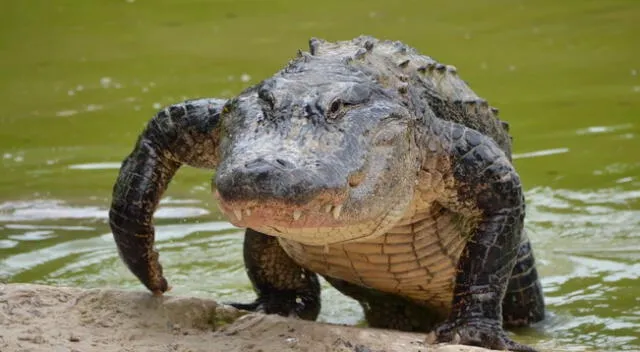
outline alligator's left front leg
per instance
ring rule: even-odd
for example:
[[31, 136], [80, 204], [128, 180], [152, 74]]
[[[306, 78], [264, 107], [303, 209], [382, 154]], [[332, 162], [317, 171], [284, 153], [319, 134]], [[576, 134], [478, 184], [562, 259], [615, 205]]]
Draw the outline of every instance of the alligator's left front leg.
[[525, 204], [520, 179], [507, 156], [492, 139], [474, 130], [452, 122], [434, 120], [428, 133], [424, 134], [420, 144], [424, 146], [424, 160], [422, 168], [426, 174], [443, 174], [442, 165], [450, 165], [439, 202], [445, 207], [464, 216], [476, 219], [475, 225], [470, 231], [470, 237], [458, 262], [453, 295], [452, 309], [448, 320], [434, 330], [437, 342], [455, 342], [467, 345], [474, 345], [492, 349], [522, 351], [536, 351], [531, 348], [512, 341], [505, 333], [502, 326], [502, 302], [515, 261], [522, 234], [525, 211]]

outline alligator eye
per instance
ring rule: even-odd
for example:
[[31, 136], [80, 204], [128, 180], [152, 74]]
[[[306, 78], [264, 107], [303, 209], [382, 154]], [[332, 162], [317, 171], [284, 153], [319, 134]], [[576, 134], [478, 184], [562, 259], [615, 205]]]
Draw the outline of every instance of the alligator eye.
[[275, 98], [272, 92], [264, 87], [261, 87], [258, 91], [258, 96], [262, 101], [266, 102], [272, 110], [275, 106]]
[[328, 112], [329, 112], [329, 117], [331, 118], [335, 118], [337, 113], [338, 113], [343, 104], [343, 103], [340, 99], [336, 99], [330, 104]]

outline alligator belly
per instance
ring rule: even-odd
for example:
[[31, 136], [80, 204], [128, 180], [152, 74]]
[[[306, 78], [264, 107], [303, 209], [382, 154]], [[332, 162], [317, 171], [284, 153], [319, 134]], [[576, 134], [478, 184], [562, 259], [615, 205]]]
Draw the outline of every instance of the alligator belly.
[[446, 309], [450, 307], [457, 263], [465, 244], [469, 227], [466, 220], [439, 207], [412, 216], [402, 222], [384, 235], [370, 240], [327, 246], [308, 245], [279, 237], [279, 242], [286, 252], [300, 265], [317, 273], [386, 292], [397, 294], [431, 306]]

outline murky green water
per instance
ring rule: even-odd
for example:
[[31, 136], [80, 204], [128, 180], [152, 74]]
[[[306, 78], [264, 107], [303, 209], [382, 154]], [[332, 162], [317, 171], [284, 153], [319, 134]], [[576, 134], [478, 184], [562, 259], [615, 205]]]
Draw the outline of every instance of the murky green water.
[[[408, 1], [404, 2], [356, 1], [340, 5], [340, 1], [252, 1], [33, 0], [4, 2], [0, 14], [0, 163], [0, 282], [32, 282], [89, 287], [104, 286], [143, 289], [118, 259], [106, 221], [110, 192], [120, 160], [128, 153], [145, 121], [161, 106], [189, 97], [230, 96], [276, 71], [312, 36], [343, 40], [364, 33], [405, 41], [444, 62], [454, 64], [474, 89], [501, 109], [501, 115], [512, 123], [518, 167], [526, 185], [529, 208], [527, 226], [535, 246], [550, 313], [548, 320], [530, 329], [518, 331], [519, 339], [544, 349], [573, 351], [614, 350], [640, 350], [640, 44], [640, 3], [636, 0], [582, 1]], [[163, 262], [175, 293], [250, 300], [253, 296], [241, 262], [241, 232], [222, 220], [209, 193], [210, 172], [184, 169], [178, 174], [157, 215], [157, 235]], [[362, 319], [357, 304], [326, 288], [322, 320], [355, 323]]]

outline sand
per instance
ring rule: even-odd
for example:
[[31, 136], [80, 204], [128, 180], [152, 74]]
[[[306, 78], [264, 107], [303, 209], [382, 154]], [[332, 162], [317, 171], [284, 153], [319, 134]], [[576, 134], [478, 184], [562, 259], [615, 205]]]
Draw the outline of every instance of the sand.
[[296, 319], [260, 314], [249, 314], [207, 299], [166, 295], [157, 298], [145, 291], [129, 291], [110, 289], [87, 289], [26, 284], [0, 284], [0, 351], [93, 352], [131, 351], [194, 352], [228, 352], [243, 351], [256, 352], [287, 351], [358, 352], [479, 352], [488, 350], [480, 348], [448, 345], [426, 345], [422, 343], [426, 335], [303, 321]]

